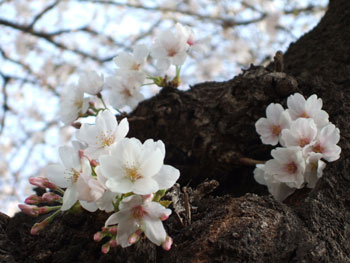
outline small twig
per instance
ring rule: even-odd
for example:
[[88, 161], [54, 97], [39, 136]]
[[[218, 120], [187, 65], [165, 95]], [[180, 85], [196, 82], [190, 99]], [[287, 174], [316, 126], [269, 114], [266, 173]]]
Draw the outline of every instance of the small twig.
[[250, 166], [256, 166], [258, 164], [264, 164], [265, 162], [266, 161], [262, 161], [253, 159], [246, 157], [242, 157], [239, 159], [239, 163], [242, 164]]
[[187, 187], [183, 187], [182, 190], [184, 194], [184, 204], [186, 216], [186, 225], [190, 225], [191, 223], [191, 206], [189, 200], [189, 196], [187, 191]]

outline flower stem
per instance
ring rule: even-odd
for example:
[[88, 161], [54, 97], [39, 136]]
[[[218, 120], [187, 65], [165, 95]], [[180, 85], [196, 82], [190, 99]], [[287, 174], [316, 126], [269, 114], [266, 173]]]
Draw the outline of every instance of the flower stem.
[[265, 164], [265, 161], [263, 161], [252, 159], [247, 157], [243, 157], [239, 159], [239, 163], [250, 166], [254, 166], [258, 164]]

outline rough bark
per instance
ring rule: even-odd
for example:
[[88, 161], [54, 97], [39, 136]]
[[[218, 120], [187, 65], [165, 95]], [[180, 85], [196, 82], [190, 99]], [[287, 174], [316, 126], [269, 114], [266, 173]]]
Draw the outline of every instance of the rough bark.
[[[270, 68], [252, 67], [233, 79], [225, 82], [209, 82], [196, 85], [185, 93], [171, 88], [164, 88], [159, 95], [140, 104], [130, 116], [130, 137], [134, 136], [143, 140], [150, 138], [163, 140], [167, 148], [166, 162], [181, 170], [180, 184], [195, 188], [207, 178], [216, 180], [221, 184], [213, 193], [192, 200], [192, 223], [181, 226], [172, 215], [166, 224], [167, 231], [175, 239], [172, 251], [166, 252], [144, 240], [127, 249], [116, 248], [106, 255], [100, 254], [100, 244], [92, 242], [92, 236], [102, 225], [108, 215], [83, 213], [76, 215], [67, 214], [60, 217], [38, 237], [28, 235], [33, 220], [22, 214], [18, 214], [13, 218], [0, 215], [0, 262], [350, 262], [350, 245], [348, 238], [350, 233], [349, 156], [350, 68], [350, 0], [332, 0], [328, 11], [317, 27], [290, 46], [284, 57], [286, 74], [273, 72]], [[246, 164], [245, 157], [264, 160], [270, 159], [270, 147], [262, 145], [254, 128], [255, 121], [264, 115], [264, 110], [269, 103], [274, 102], [285, 104], [287, 96], [295, 92], [300, 92], [306, 96], [316, 94], [323, 99], [325, 110], [330, 114], [330, 119], [341, 131], [341, 159], [327, 165], [324, 175], [312, 191], [298, 191], [282, 204], [269, 197], [265, 188], [254, 182], [252, 171], [253, 167]]]

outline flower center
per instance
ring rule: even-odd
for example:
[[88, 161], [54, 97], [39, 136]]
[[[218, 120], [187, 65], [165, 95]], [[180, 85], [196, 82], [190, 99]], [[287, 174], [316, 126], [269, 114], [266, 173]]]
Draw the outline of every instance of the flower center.
[[298, 169], [296, 164], [293, 162], [292, 162], [286, 165], [286, 171], [290, 174], [294, 174], [296, 173]]
[[134, 182], [139, 179], [144, 178], [138, 173], [137, 168], [125, 168], [128, 178], [133, 182]]
[[72, 175], [72, 182], [75, 183], [76, 183], [79, 177], [80, 173], [81, 172], [79, 172], [74, 169], [72, 169], [73, 174]]
[[82, 108], [83, 104], [83, 101], [78, 99], [74, 101], [74, 106], [78, 108]]
[[299, 145], [300, 147], [304, 147], [306, 145], [310, 143], [310, 140], [307, 138], [301, 138], [299, 141]]
[[147, 214], [147, 213], [144, 208], [140, 205], [138, 206], [137, 206], [133, 208], [133, 212], [132, 214], [135, 219], [140, 219], [138, 220], [142, 219], [145, 214]]
[[101, 143], [102, 147], [107, 147], [113, 144], [115, 140], [114, 136], [113, 135], [109, 136], [107, 136], [104, 134], [102, 134], [101, 137]]
[[278, 125], [273, 125], [271, 129], [272, 134], [276, 136], [279, 136], [281, 132], [281, 127]]
[[313, 146], [313, 151], [317, 153], [323, 153], [324, 152], [324, 148], [319, 144], [315, 144], [317, 145]]
[[298, 117], [303, 118], [310, 118], [310, 116], [305, 112], [304, 112]]
[[168, 56], [171, 57], [175, 56], [177, 53], [176, 49], [174, 48], [172, 48], [168, 50]]
[[122, 90], [121, 93], [124, 94], [125, 97], [132, 97], [132, 95], [129, 89], [126, 88]]
[[131, 68], [133, 70], [138, 71], [140, 68], [141, 64], [134, 63]]

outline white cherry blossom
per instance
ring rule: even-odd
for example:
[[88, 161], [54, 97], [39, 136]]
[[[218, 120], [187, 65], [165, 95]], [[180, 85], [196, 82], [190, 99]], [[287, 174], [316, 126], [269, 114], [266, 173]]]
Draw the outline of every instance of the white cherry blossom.
[[187, 56], [187, 51], [189, 46], [187, 43], [187, 37], [182, 33], [184, 32], [177, 31], [176, 34], [169, 30], [163, 30], [157, 37], [154, 43], [151, 48], [151, 55], [156, 61], [156, 65], [160, 70], [165, 71], [168, 69], [171, 64], [178, 66], [182, 66]]
[[283, 148], [279, 147], [271, 151], [271, 155], [272, 155], [274, 159], [270, 160], [265, 163], [265, 172], [273, 176], [276, 181], [284, 183], [288, 183], [288, 186], [297, 188], [301, 188], [304, 182], [304, 178], [305, 166], [306, 166], [304, 157], [302, 151], [300, 147], [293, 147]]
[[121, 139], [125, 137], [129, 130], [129, 124], [126, 118], [122, 119], [118, 125], [115, 115], [109, 110], [105, 110], [99, 112], [96, 118], [95, 125], [83, 124], [80, 129], [76, 133], [76, 138], [81, 141], [87, 144], [87, 148], [83, 151], [86, 155], [93, 159], [97, 159], [101, 154], [107, 154], [110, 152], [111, 148], [115, 146]]
[[156, 202], [152, 202], [149, 198], [145, 199], [137, 194], [124, 199], [119, 206], [119, 212], [112, 214], [107, 220], [105, 224], [107, 226], [118, 224], [117, 229], [118, 229], [116, 239], [117, 243], [123, 247], [127, 247], [133, 244], [135, 238], [133, 237], [138, 232], [144, 232], [146, 236], [150, 241], [159, 246], [166, 242], [167, 236], [166, 232], [162, 223], [162, 221], [168, 218], [171, 213], [171, 210], [164, 207]]
[[281, 140], [284, 146], [288, 147], [293, 146], [299, 146], [303, 148], [304, 147], [313, 142], [317, 135], [318, 130], [317, 129], [316, 125], [313, 119], [300, 118], [292, 122], [289, 129], [284, 129], [282, 132]]
[[201, 54], [208, 52], [208, 47], [211, 39], [212, 38], [208, 37], [201, 39], [196, 39], [195, 35], [191, 27], [185, 26], [184, 26], [178, 22], [175, 26], [176, 26], [177, 35], [183, 35], [189, 47], [189, 51], [192, 52], [197, 52]]
[[147, 56], [148, 58], [149, 51], [146, 45], [136, 45], [133, 49], [133, 53], [131, 54], [127, 52], [122, 52], [117, 55], [113, 60], [118, 67], [117, 74], [120, 75], [124, 75], [125, 73], [136, 72], [143, 72], [143, 69], [146, 62]]
[[305, 149], [305, 152], [313, 152], [322, 154], [322, 158], [323, 158], [329, 162], [335, 161], [336, 160], [340, 158], [341, 148], [336, 144], [339, 142], [340, 138], [340, 131], [334, 124], [330, 123], [324, 127], [320, 130], [313, 144], [309, 146]]
[[79, 154], [79, 150], [73, 147], [67, 146], [63, 146], [59, 148], [59, 153], [62, 164], [54, 164], [46, 166], [46, 177], [52, 182], [58, 186], [66, 189], [64, 193], [63, 200], [63, 204], [61, 210], [65, 211], [70, 209], [76, 202], [79, 197], [82, 201], [86, 196], [87, 200], [85, 201], [90, 201], [93, 195], [99, 198], [97, 193], [91, 193], [91, 187], [85, 181], [87, 177], [91, 177], [91, 167], [89, 161], [85, 158], [80, 158]]
[[65, 125], [68, 125], [75, 121], [78, 117], [79, 119], [80, 114], [84, 114], [88, 110], [89, 104], [88, 105], [89, 100], [88, 98], [84, 98], [84, 94], [83, 90], [76, 86], [71, 86], [66, 89], [61, 99], [60, 108], [60, 113], [59, 111], [60, 118]]
[[144, 98], [143, 94], [140, 92], [140, 88], [144, 79], [143, 74], [134, 73], [132, 74], [123, 74], [123, 76], [115, 76], [107, 78], [106, 82], [108, 89], [108, 100], [111, 105], [116, 108], [119, 109], [123, 107], [128, 106], [132, 109], [136, 107], [140, 101], [142, 101]]
[[179, 176], [179, 171], [172, 166], [163, 164], [165, 153], [165, 145], [160, 141], [154, 141], [150, 139], [143, 144], [137, 138], [123, 138], [112, 151], [110, 155], [102, 156], [98, 159], [100, 160], [101, 171], [106, 178], [106, 185], [112, 192], [121, 193], [125, 193], [132, 192], [136, 194], [145, 195], [153, 193], [161, 189], [168, 189], [175, 183]]
[[271, 175], [265, 172], [265, 165], [261, 164], [257, 164], [255, 169], [254, 172], [254, 177], [256, 181], [260, 184], [265, 185], [267, 186], [269, 191], [273, 196], [276, 200], [281, 202], [294, 192], [296, 188], [290, 187], [289, 187], [287, 183], [283, 183], [278, 181]]
[[102, 74], [98, 76], [97, 72], [93, 71], [85, 71], [80, 75], [78, 85], [79, 87], [82, 91], [91, 95], [96, 95], [102, 91], [104, 84], [104, 78]]
[[322, 128], [324, 126], [329, 122], [328, 119], [329, 118], [328, 113], [321, 109], [323, 104], [321, 98], [317, 98], [315, 94], [311, 96], [306, 100], [300, 93], [296, 93], [290, 96], [289, 96], [287, 100], [288, 110], [293, 121], [299, 118], [312, 118], [315, 122], [318, 128]]
[[256, 130], [264, 144], [268, 144], [275, 145], [279, 142], [281, 135], [282, 130], [289, 128], [291, 120], [289, 115], [283, 108], [280, 104], [271, 103], [266, 109], [266, 114], [267, 118], [260, 118], [255, 124]]

